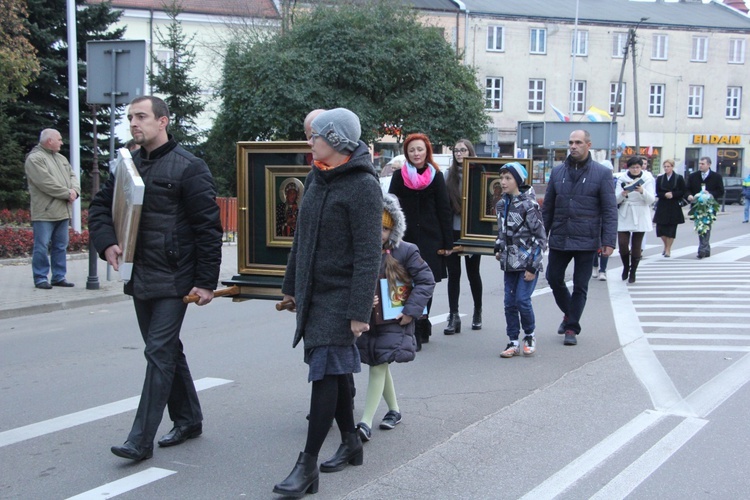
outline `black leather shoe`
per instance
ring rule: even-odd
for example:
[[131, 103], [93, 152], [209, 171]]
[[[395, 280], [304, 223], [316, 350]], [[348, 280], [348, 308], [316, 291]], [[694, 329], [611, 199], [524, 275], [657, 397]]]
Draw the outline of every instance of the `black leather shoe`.
[[189, 439], [196, 438], [202, 434], [202, 423], [197, 424], [181, 426], [175, 426], [170, 432], [166, 434], [157, 442], [160, 447], [166, 447], [178, 445]]
[[51, 283], [51, 286], [64, 287], [74, 287], [75, 285], [63, 279], [63, 280]]
[[46, 281], [45, 281], [35, 284], [35, 287], [39, 289], [43, 289], [47, 290], [52, 289], [52, 286]]
[[111, 452], [116, 456], [133, 460], [138, 461], [144, 460], [153, 457], [153, 446], [146, 448], [141, 448], [129, 441], [126, 441], [123, 445], [111, 447]]

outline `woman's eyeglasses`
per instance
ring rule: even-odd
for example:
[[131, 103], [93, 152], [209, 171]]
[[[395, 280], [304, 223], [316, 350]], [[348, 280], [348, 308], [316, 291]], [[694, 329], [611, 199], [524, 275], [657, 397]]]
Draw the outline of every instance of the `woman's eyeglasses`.
[[466, 148], [458, 148], [453, 150], [455, 151], [453, 152], [464, 154], [469, 152], [470, 151]]

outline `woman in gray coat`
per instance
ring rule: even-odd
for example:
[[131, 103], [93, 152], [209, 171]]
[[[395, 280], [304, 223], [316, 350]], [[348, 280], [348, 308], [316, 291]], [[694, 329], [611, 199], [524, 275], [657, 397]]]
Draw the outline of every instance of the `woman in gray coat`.
[[368, 330], [380, 260], [380, 232], [382, 212], [382, 193], [367, 145], [359, 140], [361, 130], [358, 117], [349, 110], [338, 108], [320, 113], [312, 122], [311, 144], [314, 165], [305, 182], [305, 195], [300, 205], [297, 226], [282, 288], [285, 299], [296, 305], [297, 325], [293, 346], [304, 340], [304, 358], [309, 367], [309, 380], [312, 386], [307, 442], [291, 474], [273, 488], [275, 493], [290, 496], [300, 496], [318, 491], [317, 455], [335, 418], [343, 442], [335, 455], [320, 465], [320, 472], [333, 472], [343, 469], [347, 464], [361, 465], [363, 460], [362, 446], [355, 429], [348, 376], [360, 371], [360, 356], [355, 344], [356, 337]]

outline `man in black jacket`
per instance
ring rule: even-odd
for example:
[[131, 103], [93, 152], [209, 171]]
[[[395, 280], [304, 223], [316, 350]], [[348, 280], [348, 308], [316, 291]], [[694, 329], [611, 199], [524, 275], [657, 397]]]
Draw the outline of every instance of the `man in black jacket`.
[[[132, 100], [128, 112], [131, 134], [140, 149], [133, 160], [145, 184], [145, 190], [131, 278], [125, 285], [125, 293], [132, 296], [139, 327], [146, 346], [147, 369], [139, 405], [132, 428], [125, 443], [110, 449], [115, 455], [137, 461], [149, 458], [153, 455], [153, 442], [166, 405], [174, 428], [157, 443], [163, 447], [176, 445], [202, 434], [202, 411], [179, 336], [187, 305], [182, 302], [183, 295], [198, 295], [198, 306], [211, 302], [218, 280], [221, 262], [222, 230], [214, 182], [206, 163], [184, 150], [167, 132], [169, 109], [164, 101], [150, 95]], [[89, 214], [89, 227], [92, 241], [101, 258], [118, 270], [121, 251], [113, 224], [112, 204], [114, 192], [114, 175], [92, 201]]]
[[[694, 202], [694, 198], [702, 189], [704, 185], [707, 192], [711, 194], [716, 201], [720, 203], [724, 192], [724, 188], [722, 176], [717, 172], [711, 171], [712, 160], [708, 157], [701, 157], [699, 161], [699, 170], [690, 174], [687, 180], [688, 201]], [[699, 244], [697, 258], [700, 259], [710, 256], [710, 237], [711, 231], [710, 229], [703, 235], [699, 235]]]
[[[557, 305], [565, 316], [557, 332], [564, 335], [564, 345], [577, 345], [577, 336], [581, 330], [580, 321], [586, 302], [588, 285], [591, 275], [594, 256], [600, 249], [603, 256], [610, 256], [616, 244], [617, 222], [617, 210], [611, 171], [593, 160], [590, 155], [591, 141], [589, 131], [577, 130], [571, 133], [569, 140], [569, 155], [563, 163], [552, 170], [543, 201], [543, 218], [548, 237], [549, 254], [546, 276]], [[572, 259], [574, 263], [572, 295], [568, 289], [565, 280], [565, 271]]]

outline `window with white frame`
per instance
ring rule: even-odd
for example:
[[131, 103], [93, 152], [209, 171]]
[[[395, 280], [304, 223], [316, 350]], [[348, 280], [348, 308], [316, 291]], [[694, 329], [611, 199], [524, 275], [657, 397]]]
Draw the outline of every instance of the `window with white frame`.
[[623, 58], [624, 56], [625, 49], [628, 39], [628, 32], [613, 32], [612, 58]]
[[529, 112], [538, 113], [544, 112], [545, 108], [545, 79], [529, 79], [528, 98], [528, 106], [527, 108]]
[[586, 94], [586, 81], [576, 80], [572, 87], [572, 93], [571, 97], [573, 105], [573, 113], [579, 114], [583, 114], [585, 112]]
[[708, 38], [704, 36], [693, 36], [692, 39], [691, 62], [707, 62], [708, 44]]
[[572, 46], [572, 54], [578, 56], [588, 56], [588, 31], [579, 30], [578, 32], [573, 31]]
[[530, 33], [530, 54], [546, 54], [547, 29], [543, 28], [531, 28]]
[[[162, 49], [160, 50], [155, 50], [153, 53], [154, 59], [159, 61], [167, 68], [171, 67], [174, 57], [174, 50]], [[153, 71], [155, 75], [159, 75], [159, 66], [155, 64], [153, 66]]]
[[668, 34], [654, 34], [652, 37], [652, 49], [651, 60], [668, 60]]
[[745, 48], [745, 39], [730, 39], [729, 44], [729, 57], [728, 62], [732, 64], [744, 64]]
[[651, 84], [649, 91], [649, 103], [648, 114], [649, 116], [662, 117], [664, 116], [665, 92], [665, 84]]
[[[609, 113], [613, 115], [615, 114], [615, 103], [617, 95], [618, 82], [610, 82], [609, 105]], [[618, 103], [618, 110], [617, 115], [623, 116], [625, 112], [625, 108], [626, 84], [624, 81], [620, 87], [620, 97]]]
[[485, 109], [495, 111], [502, 111], [503, 78], [499, 77], [486, 77]]
[[727, 87], [727, 97], [726, 106], [725, 117], [729, 119], [739, 119], [740, 117], [741, 103], [742, 87]]
[[687, 116], [693, 118], [702, 118], [702, 113], [704, 89], [703, 85], [689, 85]]
[[503, 26], [490, 25], [488, 26], [487, 39], [487, 51], [504, 51], [504, 30]]

